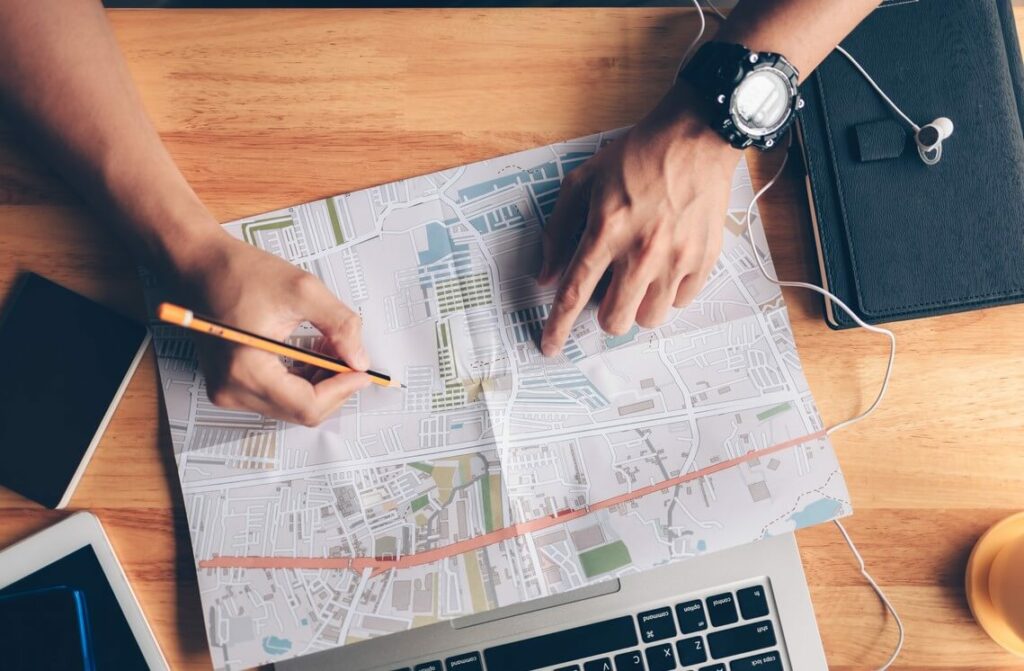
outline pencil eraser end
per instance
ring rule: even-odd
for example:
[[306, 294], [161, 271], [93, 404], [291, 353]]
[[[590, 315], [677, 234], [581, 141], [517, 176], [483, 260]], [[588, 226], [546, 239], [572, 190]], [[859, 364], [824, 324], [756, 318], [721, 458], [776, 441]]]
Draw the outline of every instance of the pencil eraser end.
[[193, 315], [191, 311], [173, 304], [164, 302], [159, 305], [157, 309], [157, 317], [162, 321], [179, 325], [186, 326], [191, 322]]

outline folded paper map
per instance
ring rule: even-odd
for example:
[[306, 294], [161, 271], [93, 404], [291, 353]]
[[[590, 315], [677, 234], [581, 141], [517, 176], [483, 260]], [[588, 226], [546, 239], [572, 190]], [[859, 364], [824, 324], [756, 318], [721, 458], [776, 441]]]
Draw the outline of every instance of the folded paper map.
[[[554, 207], [562, 177], [623, 131], [574, 140], [247, 218], [227, 225], [231, 234], [312, 272], [364, 319], [364, 339], [374, 367], [405, 381], [407, 390], [367, 388], [316, 429], [211, 405], [186, 332], [153, 324], [163, 390], [197, 567], [207, 633], [216, 668], [250, 667], [548, 595], [822, 522], [851, 512], [844, 481], [802, 372], [782, 294], [756, 270], [755, 253], [772, 266], [757, 212], [749, 223], [754, 249], [745, 234], [745, 211], [753, 195], [745, 163], [735, 172], [721, 258], [696, 301], [657, 330], [634, 328], [620, 337], [603, 333], [591, 308], [577, 321], [563, 355], [546, 360], [536, 348], [554, 293], [535, 284], [542, 226]], [[308, 328], [295, 337], [309, 345], [317, 334]]]

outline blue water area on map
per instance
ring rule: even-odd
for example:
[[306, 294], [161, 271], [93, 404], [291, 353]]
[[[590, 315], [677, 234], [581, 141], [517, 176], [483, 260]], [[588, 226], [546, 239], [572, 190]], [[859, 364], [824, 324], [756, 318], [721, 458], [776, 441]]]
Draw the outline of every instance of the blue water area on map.
[[427, 249], [418, 253], [420, 265], [428, 265], [438, 261], [453, 253], [454, 249], [447, 228], [439, 222], [430, 222], [426, 225]]
[[842, 510], [842, 503], [833, 499], [823, 498], [810, 503], [801, 510], [793, 513], [788, 519], [794, 522], [797, 528], [802, 528], [825, 522], [834, 518], [840, 514]]
[[696, 547], [698, 552], [705, 552], [706, 550], [706, 541], [702, 539], [700, 540], [699, 540]]
[[554, 179], [535, 183], [530, 187], [533, 189], [534, 193], [538, 195], [546, 193], [559, 189], [561, 182], [559, 179]]
[[632, 342], [636, 337], [639, 332], [639, 325], [634, 324], [632, 328], [624, 334], [620, 336], [610, 336], [605, 338], [605, 344], [608, 349], [612, 349]]
[[279, 655], [287, 653], [291, 649], [292, 645], [290, 640], [273, 636], [268, 636], [262, 639], [262, 647], [267, 654]]
[[568, 152], [559, 156], [562, 163], [563, 172], [567, 174], [574, 169], [588, 160], [593, 154], [590, 152]]

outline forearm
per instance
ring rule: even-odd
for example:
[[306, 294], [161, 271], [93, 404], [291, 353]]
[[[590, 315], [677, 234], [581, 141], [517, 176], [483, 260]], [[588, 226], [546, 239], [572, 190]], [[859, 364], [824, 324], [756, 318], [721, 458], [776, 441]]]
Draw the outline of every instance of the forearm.
[[145, 261], [159, 266], [180, 262], [204, 245], [204, 240], [220, 234], [219, 228], [173, 162], [147, 116], [99, 0], [0, 0], [0, 92], [15, 115], [25, 122], [37, 144], [53, 165], [86, 200], [120, 228]]
[[730, 14], [716, 39], [742, 44], [753, 50], [781, 53], [798, 69], [802, 79], [810, 74], [846, 35], [851, 31], [879, 4], [879, 0], [845, 0], [838, 2], [831, 0], [742, 0]]

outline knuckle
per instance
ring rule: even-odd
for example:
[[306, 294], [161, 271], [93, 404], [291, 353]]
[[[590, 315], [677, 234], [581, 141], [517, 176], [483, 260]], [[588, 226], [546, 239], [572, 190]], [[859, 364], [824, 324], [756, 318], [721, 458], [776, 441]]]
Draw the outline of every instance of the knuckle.
[[576, 283], [567, 283], [561, 289], [556, 300], [556, 305], [559, 310], [563, 312], [573, 311], [579, 307], [582, 299], [582, 293], [579, 287]]
[[661, 241], [654, 236], [647, 236], [638, 240], [634, 248], [634, 253], [639, 265], [648, 265], [656, 262], [663, 254], [662, 249]]
[[319, 424], [319, 416], [310, 407], [299, 407], [294, 410], [292, 414], [297, 423], [301, 424], [308, 427], [314, 427]]
[[669, 272], [672, 276], [680, 279], [686, 275], [689, 271], [690, 267], [688, 256], [681, 250], [674, 250], [671, 254], [668, 266]]
[[293, 283], [292, 290], [297, 297], [302, 298], [307, 298], [315, 295], [320, 289], [320, 281], [313, 275], [306, 272], [301, 272], [295, 276]]
[[621, 208], [615, 207], [604, 211], [593, 220], [595, 234], [599, 237], [609, 237], [613, 238], [617, 237], [626, 226], [626, 218], [624, 213]]
[[627, 218], [630, 210], [631, 201], [627, 195], [620, 191], [614, 190], [600, 191], [600, 198], [598, 211], [603, 216], [610, 219], [621, 221]]
[[228, 363], [226, 369], [226, 375], [228, 380], [237, 381], [241, 380], [246, 373], [249, 372], [249, 366], [239, 356], [233, 356]]
[[600, 262], [604, 259], [599, 259], [598, 254], [594, 249], [589, 249], [579, 255], [575, 261], [577, 268], [574, 274], [575, 282], [579, 282], [580, 278], [594, 276], [601, 274], [607, 267]]
[[226, 388], [219, 386], [207, 387], [207, 395], [210, 402], [219, 407], [226, 408], [233, 408], [236, 404], [236, 400], [233, 394]]
[[343, 349], [357, 347], [361, 339], [362, 322], [357, 316], [351, 315], [341, 317], [333, 327], [329, 335], [329, 340], [335, 348]]
[[626, 333], [629, 329], [631, 325], [630, 321], [613, 314], [613, 316], [599, 317], [599, 322], [603, 330], [608, 334], [614, 336], [620, 336]]
[[358, 315], [349, 311], [341, 319], [339, 326], [339, 331], [344, 338], [349, 341], [357, 337], [361, 334], [362, 322]]

